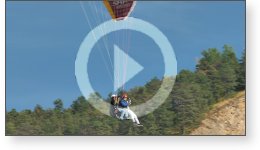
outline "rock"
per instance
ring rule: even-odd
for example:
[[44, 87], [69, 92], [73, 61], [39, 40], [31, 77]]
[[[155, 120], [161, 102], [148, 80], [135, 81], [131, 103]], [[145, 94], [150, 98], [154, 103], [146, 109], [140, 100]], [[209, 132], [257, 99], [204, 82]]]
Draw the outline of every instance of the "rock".
[[233, 97], [220, 102], [214, 105], [212, 109], [207, 113], [205, 118], [202, 122], [200, 126], [192, 132], [191, 131], [191, 135], [245, 135], [245, 91], [241, 92], [240, 92]]

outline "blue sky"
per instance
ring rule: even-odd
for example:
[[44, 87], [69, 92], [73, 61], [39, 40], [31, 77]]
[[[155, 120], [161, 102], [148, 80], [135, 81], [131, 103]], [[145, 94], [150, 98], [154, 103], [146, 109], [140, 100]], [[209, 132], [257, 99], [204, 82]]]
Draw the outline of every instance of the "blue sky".
[[[6, 25], [6, 101], [7, 111], [14, 107], [18, 110], [31, 109], [37, 104], [39, 104], [46, 108], [53, 107], [53, 100], [60, 98], [63, 100], [65, 107], [69, 107], [72, 102], [81, 94], [75, 79], [74, 65], [76, 56], [80, 45], [84, 38], [91, 29], [89, 26], [81, 8], [79, 2], [46, 2], [7, 2]], [[196, 61], [200, 56], [201, 51], [210, 48], [217, 48], [221, 50], [224, 44], [228, 44], [234, 47], [237, 56], [240, 57], [245, 46], [245, 22], [244, 2], [234, 1], [236, 2], [211, 2], [207, 1], [203, 2], [190, 1], [178, 2], [144, 2], [138, 2], [131, 16], [145, 20], [155, 25], [167, 36], [173, 47], [178, 61], [178, 70], [185, 69], [194, 70]], [[102, 51], [103, 59], [98, 49], [104, 49], [105, 42], [111, 53], [114, 42], [123, 49], [129, 49], [129, 55], [134, 58], [144, 66], [145, 70], [125, 85], [128, 88], [144, 84], [150, 79], [155, 76], [161, 77], [163, 71], [162, 66], [161, 55], [157, 47], [152, 40], [137, 32], [121, 31], [117, 33], [114, 33], [99, 41], [100, 47], [96, 46], [91, 54], [90, 61], [88, 65], [89, 75], [93, 88], [104, 96], [113, 89], [113, 83], [108, 77], [110, 73], [105, 68], [104, 61], [108, 62], [109, 58], [106, 52]], [[104, 8], [102, 2], [83, 2], [84, 6], [92, 27], [94, 27], [102, 22], [111, 19]], [[97, 9], [100, 13], [95, 13]], [[119, 37], [129, 37], [125, 39]], [[107, 64], [107, 68], [111, 67]]]

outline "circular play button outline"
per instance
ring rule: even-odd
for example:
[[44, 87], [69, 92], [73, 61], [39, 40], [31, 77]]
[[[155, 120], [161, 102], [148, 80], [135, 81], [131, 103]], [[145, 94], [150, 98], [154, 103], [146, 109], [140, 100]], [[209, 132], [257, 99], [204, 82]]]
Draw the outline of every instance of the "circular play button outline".
[[[130, 17], [126, 20], [116, 22], [112, 20], [107, 21], [99, 25], [89, 32], [81, 44], [75, 61], [75, 76], [81, 92], [85, 98], [87, 98], [91, 105], [97, 109], [104, 114], [110, 115], [110, 104], [106, 102], [101, 98], [96, 95], [89, 81], [87, 70], [87, 66], [89, 58], [90, 53], [93, 48], [98, 41], [104, 36], [112, 32], [125, 29], [137, 31], [142, 33], [152, 38], [154, 42], [158, 45], [161, 50], [164, 59], [165, 69], [164, 76], [160, 87], [155, 95], [150, 99], [144, 103], [135, 106], [131, 106], [131, 109], [135, 112], [138, 117], [146, 115], [153, 111], [161, 105], [168, 97], [172, 90], [175, 81], [175, 77], [177, 74], [177, 62], [175, 54], [173, 49], [169, 41], [165, 35], [156, 27], [148, 22], [136, 18]], [[107, 30], [102, 30], [105, 28]]]

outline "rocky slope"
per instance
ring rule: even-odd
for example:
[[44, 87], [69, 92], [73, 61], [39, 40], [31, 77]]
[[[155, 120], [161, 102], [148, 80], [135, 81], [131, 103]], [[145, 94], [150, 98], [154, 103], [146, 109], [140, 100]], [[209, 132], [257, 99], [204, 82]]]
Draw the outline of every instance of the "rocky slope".
[[191, 134], [192, 135], [245, 135], [245, 91], [241, 92], [240, 92], [233, 97], [222, 101], [214, 105], [212, 109], [207, 113], [205, 118], [201, 123], [200, 127], [194, 130]]

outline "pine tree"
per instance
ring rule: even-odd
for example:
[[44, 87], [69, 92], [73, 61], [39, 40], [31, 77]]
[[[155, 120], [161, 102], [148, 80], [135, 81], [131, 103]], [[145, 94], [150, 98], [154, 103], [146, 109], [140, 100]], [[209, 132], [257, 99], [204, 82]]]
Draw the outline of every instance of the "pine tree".
[[237, 90], [244, 90], [246, 85], [246, 54], [245, 49], [240, 60], [238, 61], [240, 62], [239, 65], [238, 78], [237, 82], [238, 80]]
[[5, 129], [6, 131], [6, 135], [15, 135], [16, 133], [16, 127], [14, 122], [10, 121], [9, 120], [6, 124], [6, 129]]
[[224, 93], [220, 96], [224, 96], [229, 94], [230, 93], [234, 92], [235, 89], [237, 85], [238, 73], [239, 64], [238, 63], [237, 58], [233, 49], [233, 48], [226, 45], [224, 46], [224, 50], [222, 54], [222, 63], [219, 72], [223, 86], [224, 88], [225, 86], [225, 90]]
[[238, 64], [236, 56], [232, 47], [225, 45], [224, 50], [222, 54], [217, 51], [217, 49], [208, 49], [207, 51], [203, 51], [202, 53], [203, 57], [200, 59], [196, 72], [206, 75], [206, 76], [210, 82], [210, 87], [209, 87], [213, 94], [213, 97], [210, 102], [211, 104], [218, 100], [218, 99], [231, 93], [234, 91], [237, 84], [237, 78]]
[[143, 130], [142, 131], [143, 135], [158, 135], [159, 133], [158, 127], [157, 125], [155, 115], [154, 117], [153, 113], [151, 113], [147, 115], [146, 116], [143, 120], [142, 118], [142, 124], [146, 125], [143, 128], [142, 126]]
[[74, 119], [72, 115], [72, 111], [69, 109], [70, 110], [66, 110], [64, 113], [64, 117], [63, 115], [64, 119], [63, 117], [64, 123], [64, 127], [63, 134], [66, 135], [73, 135], [75, 132], [75, 127], [76, 125]]
[[200, 118], [199, 114], [200, 112], [197, 106], [198, 105], [198, 101], [201, 97], [199, 96], [200, 90], [200, 85], [195, 82], [194, 73], [187, 71], [183, 71], [181, 72], [180, 72], [176, 79], [176, 82], [174, 87], [172, 96], [173, 102], [173, 111], [175, 112], [176, 116], [173, 121], [175, 126], [179, 128], [179, 134], [183, 135], [184, 134], [188, 134], [193, 126], [197, 123], [197, 118]]
[[202, 54], [203, 57], [199, 60], [199, 62], [196, 67], [197, 67], [197, 71], [202, 73], [206, 75], [210, 82], [210, 89], [213, 93], [214, 101], [220, 98], [221, 97], [223, 92], [225, 91], [222, 83], [219, 71], [222, 62], [221, 53], [219, 53], [217, 49], [213, 48], [214, 49], [208, 49], [207, 51], [203, 51]]
[[59, 112], [63, 111], [63, 103], [61, 99], [56, 99], [53, 103], [55, 107], [54, 110], [58, 111]]

